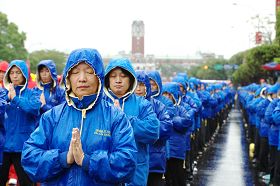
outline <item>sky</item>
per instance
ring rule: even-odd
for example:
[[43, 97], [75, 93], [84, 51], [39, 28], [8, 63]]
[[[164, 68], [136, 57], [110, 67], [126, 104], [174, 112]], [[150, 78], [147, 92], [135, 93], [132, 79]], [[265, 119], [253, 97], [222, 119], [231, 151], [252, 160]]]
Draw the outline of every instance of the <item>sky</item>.
[[[145, 55], [152, 54], [158, 57], [182, 57], [197, 58], [199, 51], [206, 53], [214, 53], [228, 58], [237, 53], [255, 46], [254, 41], [254, 34], [268, 17], [272, 24], [266, 24], [265, 31], [274, 33], [273, 28], [275, 20], [275, 0], [157, 0], [23, 0], [0, 0], [0, 12], [5, 13], [9, 21], [18, 25], [19, 30], [25, 32], [27, 37], [25, 45], [29, 52], [43, 49], [56, 50], [68, 53], [74, 49], [88, 47], [97, 49], [103, 57], [116, 55], [121, 51], [130, 52], [132, 40], [131, 31], [132, 24], [134, 20], [143, 20], [145, 27]], [[259, 15], [259, 19], [253, 18]]]

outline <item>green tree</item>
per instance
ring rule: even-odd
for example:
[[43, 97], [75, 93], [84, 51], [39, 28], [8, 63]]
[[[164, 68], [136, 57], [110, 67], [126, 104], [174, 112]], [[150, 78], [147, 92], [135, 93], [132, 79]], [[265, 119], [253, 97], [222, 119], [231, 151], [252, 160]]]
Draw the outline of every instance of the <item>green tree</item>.
[[19, 33], [17, 25], [13, 23], [9, 23], [6, 15], [0, 12], [0, 59], [4, 60], [9, 61], [16, 59], [26, 59], [28, 53], [24, 46], [24, 43], [26, 39], [26, 34], [23, 32]]
[[275, 42], [277, 45], [280, 45], [280, 10], [277, 10], [276, 13], [276, 23], [275, 27], [276, 31]]
[[[223, 65], [228, 63], [228, 61], [224, 59], [219, 59], [213, 58], [211, 59], [210, 59], [203, 64], [199, 66], [191, 68], [188, 72], [189, 76], [191, 76], [196, 77], [200, 79], [213, 80], [227, 80], [232, 75], [230, 74], [226, 74], [228, 73], [223, 67], [225, 66]], [[221, 66], [222, 68], [220, 68]]]
[[175, 65], [171, 63], [167, 63], [169, 64], [160, 64], [159, 67], [160, 71], [161, 69], [161, 73], [164, 77], [169, 78], [174, 76], [175, 75], [177, 74], [175, 73], [182, 72], [187, 72], [187, 68], [185, 66], [181, 65]]
[[278, 45], [263, 45], [256, 47], [246, 51], [244, 55], [243, 62], [239, 69], [233, 74], [233, 82], [236, 84], [240, 84], [245, 85], [253, 82], [258, 83], [260, 79], [268, 79], [273, 75], [271, 72], [263, 70], [261, 67], [264, 64], [273, 61], [273, 59], [279, 57], [280, 55], [280, 46]]
[[54, 50], [41, 50], [39, 51], [35, 51], [33, 52], [29, 55], [30, 65], [31, 72], [35, 73], [36, 71], [37, 64], [42, 60], [45, 60], [50, 59], [54, 61], [56, 65], [57, 73], [61, 75], [64, 68], [66, 60], [66, 59], [68, 55], [62, 52], [61, 52]]

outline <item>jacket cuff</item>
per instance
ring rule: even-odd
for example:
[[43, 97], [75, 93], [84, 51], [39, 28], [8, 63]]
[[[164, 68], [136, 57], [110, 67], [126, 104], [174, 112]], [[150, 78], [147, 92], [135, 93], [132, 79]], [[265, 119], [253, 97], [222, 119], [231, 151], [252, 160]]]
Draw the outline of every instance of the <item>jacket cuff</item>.
[[13, 105], [18, 106], [19, 102], [19, 98], [16, 96], [11, 100], [11, 104], [15, 104]]
[[90, 170], [89, 169], [90, 160], [90, 156], [86, 154], [84, 154], [84, 158], [82, 164], [82, 169], [84, 169], [86, 171]]
[[67, 155], [68, 151], [66, 151], [59, 154], [59, 161], [63, 168], [68, 168], [71, 166], [67, 164]]

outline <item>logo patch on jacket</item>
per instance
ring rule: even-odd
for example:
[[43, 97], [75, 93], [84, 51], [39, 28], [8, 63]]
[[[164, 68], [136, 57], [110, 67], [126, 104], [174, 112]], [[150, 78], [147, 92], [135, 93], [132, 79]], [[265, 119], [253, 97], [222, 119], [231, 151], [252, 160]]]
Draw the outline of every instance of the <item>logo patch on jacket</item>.
[[94, 133], [95, 135], [106, 136], [111, 136], [111, 132], [108, 130], [106, 130], [96, 129]]

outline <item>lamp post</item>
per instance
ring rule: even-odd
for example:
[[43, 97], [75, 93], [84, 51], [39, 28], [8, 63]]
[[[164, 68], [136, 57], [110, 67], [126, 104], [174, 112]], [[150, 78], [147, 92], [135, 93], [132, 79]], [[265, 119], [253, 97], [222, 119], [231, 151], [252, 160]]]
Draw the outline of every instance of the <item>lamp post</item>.
[[244, 4], [240, 4], [235, 2], [231, 5], [245, 8], [246, 13], [250, 12], [249, 13], [249, 18], [246, 22], [246, 23], [250, 23], [252, 25], [251, 29], [252, 29], [249, 33], [249, 41], [251, 44], [254, 43], [253, 46], [254, 46], [265, 43], [270, 44], [272, 44], [272, 39], [273, 35], [275, 32], [274, 27], [275, 23], [274, 18], [275, 18], [275, 14], [269, 13], [270, 14], [259, 12], [261, 11], [257, 10], [252, 6], [251, 6]]

